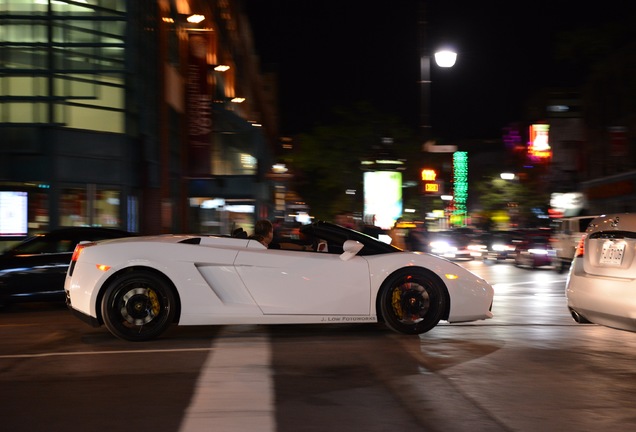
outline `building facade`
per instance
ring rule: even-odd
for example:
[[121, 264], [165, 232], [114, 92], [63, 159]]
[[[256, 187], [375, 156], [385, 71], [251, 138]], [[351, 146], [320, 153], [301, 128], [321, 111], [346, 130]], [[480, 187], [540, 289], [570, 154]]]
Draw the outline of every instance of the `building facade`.
[[[241, 10], [241, 2], [224, 0], [201, 1], [153, 0], [90, 0], [66, 1], [0, 0], [0, 193], [0, 236], [22, 234], [12, 218], [25, 216], [28, 235], [68, 226], [94, 226], [115, 227], [145, 234], [175, 232], [228, 233], [235, 224], [249, 227], [256, 218], [272, 216], [273, 187], [267, 176], [276, 157], [277, 139], [275, 96], [267, 93], [254, 50], [249, 24]], [[15, 193], [27, 197], [25, 212], [10, 211]]]
[[621, 102], [622, 95], [610, 94], [605, 96], [614, 103], [604, 103], [590, 96], [588, 86], [588, 93], [577, 91], [551, 91], [543, 101], [543, 113], [542, 122], [549, 125], [550, 141], [553, 151], [552, 157], [547, 165], [546, 183], [552, 194], [552, 208], [554, 216], [574, 216], [615, 212], [636, 212], [636, 178], [634, 154], [636, 139], [636, 117], [630, 105]]

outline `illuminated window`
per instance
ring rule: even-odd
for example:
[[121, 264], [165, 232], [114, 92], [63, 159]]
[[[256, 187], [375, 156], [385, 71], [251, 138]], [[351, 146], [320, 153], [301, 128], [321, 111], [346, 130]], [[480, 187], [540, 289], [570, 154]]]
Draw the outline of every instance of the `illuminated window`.
[[120, 209], [120, 192], [117, 190], [102, 189], [93, 184], [88, 184], [86, 187], [68, 188], [62, 190], [60, 202], [60, 226], [88, 226], [115, 227], [120, 227], [119, 211]]
[[[49, 16], [47, 0], [14, 0], [9, 2], [0, 1], [0, 7], [3, 11], [2, 34], [3, 44], [0, 48], [0, 123], [51, 123], [70, 128], [119, 133], [125, 133], [125, 68], [126, 0], [98, 1], [76, 1], [71, 4], [61, 1], [50, 2], [51, 12]], [[2, 97], [20, 97], [21, 101], [9, 100]], [[23, 70], [30, 70], [27, 77]]]

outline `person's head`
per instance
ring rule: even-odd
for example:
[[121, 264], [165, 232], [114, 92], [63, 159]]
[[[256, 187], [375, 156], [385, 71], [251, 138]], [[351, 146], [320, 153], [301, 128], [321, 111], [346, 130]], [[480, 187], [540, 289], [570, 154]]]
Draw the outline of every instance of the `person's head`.
[[267, 247], [273, 238], [273, 225], [269, 220], [263, 219], [257, 221], [255, 225], [254, 232], [254, 237], [258, 239], [262, 243]]

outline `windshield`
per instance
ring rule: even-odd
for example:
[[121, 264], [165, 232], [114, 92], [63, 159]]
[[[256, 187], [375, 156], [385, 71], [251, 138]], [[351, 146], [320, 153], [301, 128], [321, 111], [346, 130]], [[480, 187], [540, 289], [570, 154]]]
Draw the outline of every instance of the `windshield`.
[[347, 240], [355, 240], [365, 245], [358, 254], [362, 256], [389, 253], [400, 252], [401, 249], [381, 241], [373, 237], [360, 232], [331, 223], [318, 221], [300, 228], [300, 232], [305, 236], [315, 241], [323, 241], [327, 242], [330, 252], [341, 253], [343, 244]]

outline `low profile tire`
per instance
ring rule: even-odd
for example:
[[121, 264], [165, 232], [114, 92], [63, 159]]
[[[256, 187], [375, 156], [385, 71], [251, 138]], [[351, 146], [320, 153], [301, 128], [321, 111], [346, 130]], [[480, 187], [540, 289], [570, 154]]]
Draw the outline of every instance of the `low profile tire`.
[[154, 339], [164, 333], [174, 320], [176, 305], [176, 301], [172, 290], [168, 283], [158, 276], [146, 271], [138, 271], [126, 274], [110, 283], [105, 292], [102, 300], [101, 311], [105, 326], [112, 334], [121, 339], [131, 341], [145, 341]]
[[396, 272], [385, 281], [381, 289], [380, 302], [380, 310], [384, 322], [391, 330], [405, 334], [420, 334], [429, 331], [438, 324], [448, 307], [448, 300], [446, 289], [436, 276], [422, 269], [403, 269]]

